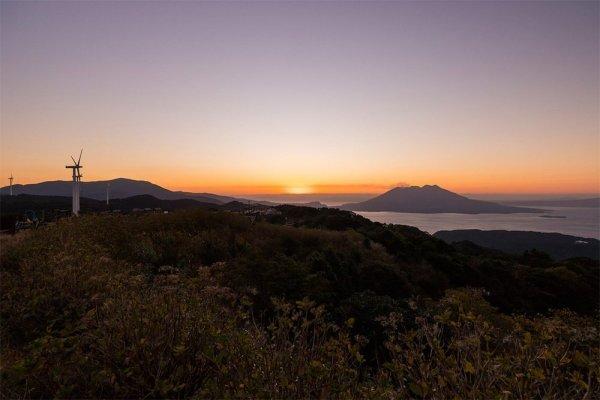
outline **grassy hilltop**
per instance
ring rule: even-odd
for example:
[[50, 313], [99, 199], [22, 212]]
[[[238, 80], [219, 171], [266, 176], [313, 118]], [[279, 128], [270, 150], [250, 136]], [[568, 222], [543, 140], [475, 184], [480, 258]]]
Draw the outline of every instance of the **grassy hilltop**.
[[281, 206], [278, 213], [252, 220], [235, 212], [198, 209], [159, 214], [87, 216], [62, 220], [37, 230], [1, 238], [0, 369], [2, 397], [205, 398], [241, 397], [262, 398], [513, 398], [590, 399], [599, 395], [598, 363], [600, 355], [597, 324], [599, 263], [588, 259], [572, 259], [557, 263], [536, 252], [516, 256], [463, 243], [453, 247], [412, 227], [377, 224], [345, 211]]

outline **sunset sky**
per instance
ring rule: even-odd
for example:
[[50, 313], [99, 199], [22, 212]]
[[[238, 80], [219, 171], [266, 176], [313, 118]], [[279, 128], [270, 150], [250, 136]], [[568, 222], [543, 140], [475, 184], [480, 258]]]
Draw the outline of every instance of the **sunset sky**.
[[168, 188], [229, 194], [288, 193], [377, 193], [399, 184], [436, 184], [460, 193], [594, 193], [599, 191], [599, 68], [599, 6], [597, 2], [443, 2], [329, 3], [73, 2], [1, 2], [0, 102], [1, 130], [0, 171], [4, 186], [12, 172], [18, 184], [71, 178], [64, 165], [83, 148], [83, 181], [123, 177], [148, 180]]

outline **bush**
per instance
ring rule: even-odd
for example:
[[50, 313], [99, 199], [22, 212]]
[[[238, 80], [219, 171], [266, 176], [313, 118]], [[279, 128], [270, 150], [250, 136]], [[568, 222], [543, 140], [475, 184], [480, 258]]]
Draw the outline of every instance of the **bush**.
[[545, 398], [558, 399], [591, 398], [599, 393], [598, 361], [600, 354], [597, 328], [588, 320], [583, 319], [570, 312], [558, 312], [549, 317], [527, 318], [523, 316], [512, 317], [500, 314], [483, 299], [481, 290], [452, 291], [429, 311], [420, 313], [415, 319], [416, 326], [406, 328], [401, 315], [393, 314], [380, 320], [387, 329], [388, 339], [385, 345], [390, 356], [377, 377], [378, 387], [395, 397], [444, 398]]
[[[449, 253], [413, 262], [386, 251], [385, 246], [371, 237], [369, 246], [365, 246], [365, 236], [355, 230], [339, 231], [285, 227], [264, 223], [250, 224], [244, 217], [229, 213], [188, 211], [166, 215], [86, 217], [68, 220], [2, 241], [0, 260], [0, 361], [1, 395], [6, 398], [158, 398], [248, 398], [508, 398], [589, 399], [599, 397], [598, 361], [600, 353], [596, 318], [576, 313], [583, 301], [596, 294], [589, 284], [597, 275], [596, 264], [575, 260], [542, 268], [522, 265], [509, 270], [510, 260]], [[433, 243], [420, 247], [421, 234], [410, 229], [393, 228], [390, 236], [402, 239], [404, 249], [415, 256], [426, 249], [443, 253], [445, 246]], [[565, 305], [571, 308], [538, 315], [503, 313], [516, 305], [524, 310]], [[496, 289], [443, 289], [460, 281], [491, 286]], [[348, 221], [360, 230], [361, 219], [325, 218], [325, 223], [338, 227]], [[573, 299], [572, 290], [578, 290], [584, 299]], [[445, 262], [465, 268], [453, 271]], [[590, 301], [587, 310], [597, 307]]]

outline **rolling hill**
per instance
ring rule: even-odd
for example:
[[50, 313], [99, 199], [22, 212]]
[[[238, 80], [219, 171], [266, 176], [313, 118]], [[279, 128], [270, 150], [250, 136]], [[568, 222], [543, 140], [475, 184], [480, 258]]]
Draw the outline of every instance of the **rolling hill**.
[[[21, 194], [12, 196], [4, 195], [0, 197], [1, 208], [0, 213], [0, 229], [11, 229], [16, 221], [22, 217], [24, 213], [30, 210], [34, 211], [40, 219], [53, 220], [58, 215], [70, 215], [72, 201], [71, 197], [63, 196], [48, 196]], [[160, 199], [150, 195], [137, 195], [124, 198], [111, 199], [110, 206], [106, 205], [105, 201], [81, 197], [82, 213], [96, 213], [111, 210], [119, 210], [123, 212], [130, 212], [135, 209], [156, 208], [167, 211], [202, 207], [203, 208], [217, 208], [223, 205], [200, 201], [193, 199], [176, 199], [172, 200]]]
[[536, 250], [545, 252], [556, 260], [560, 260], [577, 257], [586, 257], [597, 260], [600, 255], [600, 241], [592, 238], [585, 238], [555, 233], [548, 233], [525, 231], [517, 231], [495, 230], [485, 231], [474, 229], [464, 230], [438, 231], [433, 235], [449, 243], [468, 241], [477, 245], [498, 250], [512, 254], [521, 254], [527, 251]]
[[436, 185], [426, 185], [422, 186], [398, 187], [364, 202], [345, 204], [339, 207], [344, 210], [357, 211], [385, 211], [415, 213], [461, 213], [466, 214], [497, 213], [501, 214], [542, 212], [542, 210], [529, 208], [511, 206], [490, 202], [470, 199], [442, 188]]
[[[170, 211], [180, 209], [198, 207], [216, 207], [221, 206], [214, 203], [204, 202], [193, 199], [180, 199], [170, 200], [160, 199], [150, 195], [137, 195], [124, 198], [115, 199], [111, 199], [109, 208], [104, 201], [82, 197], [81, 199], [82, 212], [95, 212], [104, 211], [109, 209], [114, 210], [130, 211], [136, 208], [159, 208]], [[46, 196], [21, 194], [14, 196], [1, 196], [2, 209], [0, 214], [22, 213], [28, 210], [38, 211], [60, 209], [71, 211], [72, 197], [62, 196]]]
[[[223, 204], [235, 200], [247, 202], [251, 202], [244, 199], [236, 199], [232, 197], [218, 195], [210, 193], [195, 193], [179, 191], [172, 191], [147, 181], [135, 180], [124, 178], [118, 178], [110, 180], [102, 181], [81, 182], [81, 197], [98, 200], [104, 200], [106, 197], [106, 189], [108, 184], [110, 184], [110, 197], [115, 199], [141, 195], [149, 195], [161, 200], [193, 199], [202, 202], [208, 203]], [[72, 181], [47, 181], [38, 183], [25, 185], [17, 184], [13, 185], [13, 193], [16, 195], [23, 194], [49, 196], [66, 196], [70, 197], [72, 192]], [[0, 194], [4, 195], [8, 194], [9, 189], [6, 185], [5, 187], [0, 188]]]
[[[24, 233], [0, 236], [2, 394], [7, 398], [274, 398], [301, 399], [321, 397], [335, 399], [392, 398], [403, 399], [496, 398], [518, 386], [522, 398], [538, 398], [541, 390], [555, 384], [551, 399], [585, 398], [585, 386], [573, 384], [573, 377], [590, 377], [588, 393], [597, 393], [596, 368], [600, 356], [597, 331], [599, 262], [580, 258], [556, 263], [541, 257], [519, 257], [473, 247], [450, 245], [412, 227], [378, 224], [353, 213], [329, 208], [278, 206], [278, 213], [253, 224], [245, 215], [221, 210], [222, 205], [167, 213], [105, 214], [69, 219]], [[480, 379], [482, 391], [473, 392], [473, 382]], [[515, 378], [515, 371], [534, 371]], [[549, 353], [547, 362], [536, 356]], [[552, 362], [552, 357], [570, 362]]]

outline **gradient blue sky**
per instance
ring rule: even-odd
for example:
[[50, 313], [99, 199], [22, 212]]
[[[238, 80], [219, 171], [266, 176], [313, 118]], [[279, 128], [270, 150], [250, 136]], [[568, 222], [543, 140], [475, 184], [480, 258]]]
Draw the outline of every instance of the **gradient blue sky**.
[[598, 192], [599, 173], [599, 7], [597, 2], [336, 2], [326, 3], [214, 2], [1, 2], [0, 55], [1, 177], [13, 173], [19, 183], [70, 178], [64, 167], [69, 155], [84, 149], [84, 180], [126, 177], [150, 180], [173, 189], [207, 190], [225, 193], [376, 192], [400, 182], [440, 185], [459, 192], [518, 192], [541, 193]]

